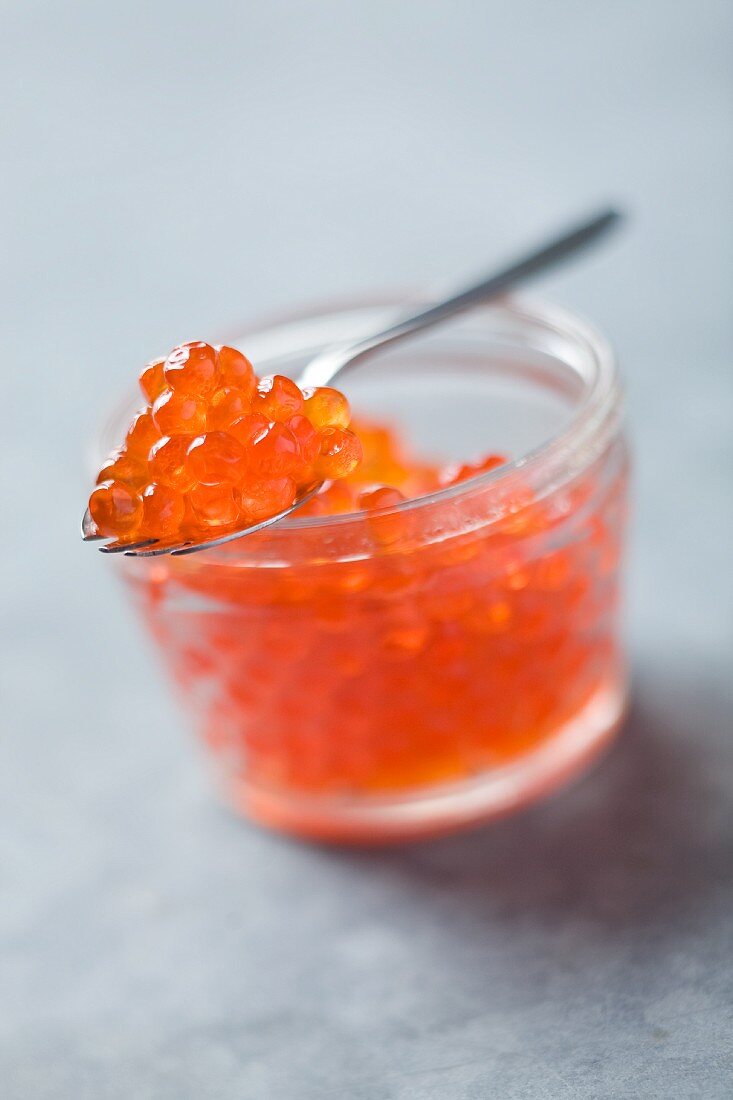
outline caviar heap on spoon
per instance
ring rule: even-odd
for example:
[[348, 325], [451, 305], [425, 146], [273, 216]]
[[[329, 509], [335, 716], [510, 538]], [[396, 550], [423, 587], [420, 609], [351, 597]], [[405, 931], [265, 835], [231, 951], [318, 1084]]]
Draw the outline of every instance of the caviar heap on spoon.
[[84, 538], [113, 538], [103, 549], [107, 552], [165, 553], [227, 540], [242, 531], [262, 528], [312, 496], [323, 483], [349, 474], [362, 457], [359, 441], [348, 428], [351, 413], [346, 397], [328, 386], [302, 390], [290, 379], [280, 375], [258, 379], [250, 362], [235, 348], [196, 342], [180, 345], [166, 358], [148, 364], [139, 379], [147, 404], [133, 419], [121, 448], [102, 465], [84, 520]]

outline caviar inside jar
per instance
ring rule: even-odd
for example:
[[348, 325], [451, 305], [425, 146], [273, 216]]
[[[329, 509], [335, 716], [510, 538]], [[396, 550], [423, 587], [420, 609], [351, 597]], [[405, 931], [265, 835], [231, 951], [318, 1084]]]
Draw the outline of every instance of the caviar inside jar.
[[[266, 535], [251, 535], [239, 551], [205, 563], [169, 561], [153, 576], [136, 578], [136, 589], [149, 622], [181, 690], [194, 709], [202, 738], [220, 763], [230, 795], [250, 814], [284, 828], [319, 836], [366, 839], [381, 835], [370, 823], [335, 824], [318, 808], [333, 799], [382, 800], [467, 782], [527, 757], [614, 686], [622, 668], [613, 626], [617, 595], [617, 568], [625, 492], [625, 464], [620, 454], [611, 480], [591, 469], [557, 497], [535, 499], [527, 485], [503, 486], [498, 476], [504, 457], [493, 453], [472, 463], [445, 466], [416, 458], [393, 427], [357, 418], [352, 424], [364, 447], [364, 461], [344, 479], [327, 485], [297, 513], [302, 518], [352, 518], [344, 527], [296, 528], [267, 536], [297, 540], [300, 560], [274, 568], [255, 565]], [[438, 494], [421, 515], [404, 502], [449, 486], [479, 484], [471, 507], [474, 521], [501, 508], [503, 520], [452, 532]], [[187, 594], [205, 598], [204, 610], [183, 612]]]

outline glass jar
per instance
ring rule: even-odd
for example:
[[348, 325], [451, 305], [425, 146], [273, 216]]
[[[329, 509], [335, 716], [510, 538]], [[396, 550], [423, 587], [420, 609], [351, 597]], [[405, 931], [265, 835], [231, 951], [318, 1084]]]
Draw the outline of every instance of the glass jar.
[[[619, 727], [627, 699], [627, 679], [619, 630], [619, 575], [627, 495], [627, 451], [622, 432], [620, 390], [613, 356], [605, 340], [591, 327], [555, 306], [519, 298], [474, 313], [357, 368], [344, 385], [357, 412], [393, 421], [428, 455], [462, 461], [494, 450], [512, 456], [507, 465], [381, 513], [293, 519], [230, 544], [182, 558], [114, 558], [161, 652], [230, 803], [260, 823], [300, 835], [333, 841], [376, 842], [436, 834], [496, 817], [538, 798], [584, 769]], [[311, 355], [332, 342], [354, 339], [382, 326], [409, 303], [381, 301], [338, 307], [265, 325], [236, 340], [261, 373], [297, 374]], [[131, 408], [125, 407], [106, 432], [105, 450], [118, 438]]]

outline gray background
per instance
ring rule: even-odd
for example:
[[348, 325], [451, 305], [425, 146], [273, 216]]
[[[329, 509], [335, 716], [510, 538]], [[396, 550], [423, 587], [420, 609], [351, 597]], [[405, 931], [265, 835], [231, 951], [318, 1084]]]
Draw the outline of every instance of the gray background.
[[[0, 1092], [4, 1098], [292, 1098], [718, 1097], [731, 1096], [731, 482], [733, 227], [733, 5], [727, 0], [571, 0], [494, 2], [42, 3], [2, 3], [1, 350], [4, 501], [2, 613]], [[225, 334], [259, 313], [329, 295], [438, 282], [465, 274], [608, 195], [634, 210], [626, 236], [546, 285], [547, 294], [589, 315], [615, 339], [626, 370], [636, 454], [636, 518], [629, 565], [628, 633], [635, 671], [635, 703], [627, 731], [610, 756], [580, 784], [519, 817], [465, 837], [381, 852], [342, 852], [299, 845], [240, 824], [216, 805], [199, 759], [103, 557], [78, 542], [86, 443], [99, 416], [143, 360], [180, 339]]]

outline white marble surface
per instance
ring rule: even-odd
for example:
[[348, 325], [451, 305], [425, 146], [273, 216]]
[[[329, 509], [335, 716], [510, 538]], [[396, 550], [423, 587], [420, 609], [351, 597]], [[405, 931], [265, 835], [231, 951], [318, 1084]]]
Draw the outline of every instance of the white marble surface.
[[[731, 712], [731, 299], [733, 288], [733, 81], [730, 68], [733, 10], [728, 0], [367, 2], [56, 3], [2, 2], [2, 380], [4, 493], [0, 753], [0, 1092], [4, 1099], [431, 1100], [435, 1098], [723, 1098], [731, 1095], [731, 871], [733, 756]], [[627, 731], [610, 757], [578, 786], [517, 818], [465, 837], [379, 853], [342, 853], [301, 846], [242, 825], [216, 806], [190, 739], [102, 557], [77, 541], [86, 444], [100, 411], [147, 355], [192, 335], [223, 335], [260, 312], [323, 296], [437, 282], [469, 272], [550, 224], [609, 195], [634, 209], [631, 230], [604, 252], [547, 283], [546, 293], [592, 317], [614, 337], [625, 364], [636, 453], [636, 518], [630, 558], [628, 631], [635, 672], [635, 703]]]

